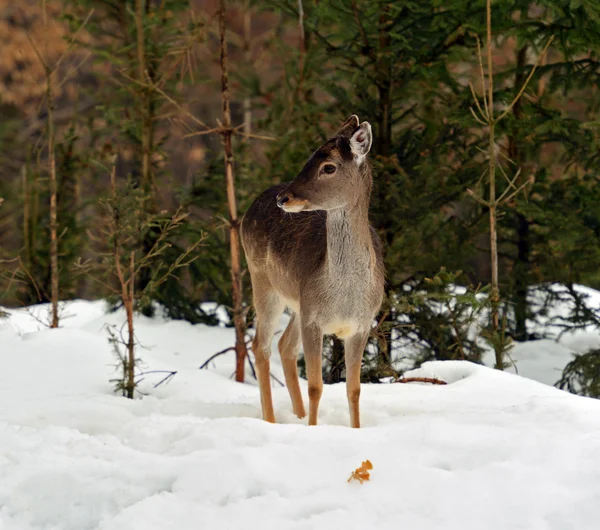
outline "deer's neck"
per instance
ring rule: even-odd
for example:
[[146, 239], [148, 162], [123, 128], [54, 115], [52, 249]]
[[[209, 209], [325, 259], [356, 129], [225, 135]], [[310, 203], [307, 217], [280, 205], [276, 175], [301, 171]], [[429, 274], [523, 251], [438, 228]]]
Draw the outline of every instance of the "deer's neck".
[[352, 207], [327, 211], [327, 265], [329, 274], [333, 276], [346, 276], [365, 275], [370, 265], [373, 250], [368, 217], [368, 205], [369, 201], [368, 197]]

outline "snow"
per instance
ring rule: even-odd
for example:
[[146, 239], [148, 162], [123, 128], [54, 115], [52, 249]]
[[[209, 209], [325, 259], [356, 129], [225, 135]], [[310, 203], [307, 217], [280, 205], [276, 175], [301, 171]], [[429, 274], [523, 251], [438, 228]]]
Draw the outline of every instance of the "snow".
[[[513, 362], [507, 369], [508, 372], [515, 373], [553, 386], [560, 378], [564, 368], [573, 358], [575, 354], [581, 354], [592, 348], [600, 348], [600, 330], [591, 326], [573, 331], [563, 332], [561, 325], [573, 310], [573, 302], [564, 286], [553, 284], [544, 289], [532, 288], [529, 294], [529, 301], [534, 311], [538, 315], [536, 319], [528, 321], [528, 330], [545, 338], [515, 344], [509, 356]], [[581, 285], [574, 285], [574, 290], [584, 298], [587, 306], [597, 311], [600, 307], [600, 292]], [[489, 350], [484, 357], [484, 363], [490, 366], [494, 364], [493, 351]], [[548, 291], [561, 301], [547, 302]], [[541, 310], [547, 306], [546, 311]]]
[[[600, 401], [578, 397], [523, 377], [464, 362], [429, 362], [409, 375], [445, 379], [449, 385], [401, 384], [362, 385], [361, 408], [364, 429], [350, 430], [344, 385], [325, 386], [318, 427], [312, 428], [293, 416], [287, 390], [274, 382], [275, 411], [279, 424], [273, 426], [260, 420], [259, 392], [251, 376], [244, 385], [229, 379], [235, 365], [232, 353], [219, 357], [205, 371], [197, 368], [212, 354], [233, 344], [231, 328], [201, 326], [158, 318], [136, 317], [136, 331], [145, 370], [177, 370], [170, 382], [153, 387], [165, 374], [149, 374], [140, 386], [146, 396], [132, 401], [113, 395], [110, 380], [115, 377], [115, 357], [107, 340], [106, 325], [122, 326], [123, 313], [106, 313], [102, 302], [77, 301], [64, 304], [62, 329], [48, 330], [35, 319], [44, 319], [44, 307], [13, 311], [0, 325], [0, 530], [132, 530], [260, 528], [264, 529], [379, 528], [486, 530], [596, 528], [600, 488]], [[521, 373], [547, 370], [541, 379], [551, 379], [552, 368], [564, 362], [561, 351], [597, 343], [597, 336], [589, 329], [559, 344], [546, 339], [518, 346], [514, 353]], [[346, 482], [352, 471], [368, 458], [374, 465], [369, 483]], [[273, 355], [273, 374], [282, 380], [278, 355]]]

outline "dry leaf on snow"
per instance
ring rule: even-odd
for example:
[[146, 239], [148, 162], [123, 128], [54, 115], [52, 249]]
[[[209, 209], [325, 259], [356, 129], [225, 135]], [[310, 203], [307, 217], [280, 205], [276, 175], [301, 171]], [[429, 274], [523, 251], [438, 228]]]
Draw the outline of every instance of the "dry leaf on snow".
[[356, 469], [351, 475], [348, 480], [349, 483], [353, 479], [358, 481], [362, 484], [365, 480], [366, 481], [370, 480], [369, 470], [373, 469], [373, 465], [369, 460], [365, 460], [367, 461], [362, 462], [361, 466]]

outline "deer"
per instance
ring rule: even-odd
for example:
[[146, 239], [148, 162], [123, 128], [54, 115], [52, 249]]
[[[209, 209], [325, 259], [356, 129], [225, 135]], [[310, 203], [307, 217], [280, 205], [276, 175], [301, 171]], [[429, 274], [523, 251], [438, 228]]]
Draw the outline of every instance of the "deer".
[[360, 428], [359, 400], [362, 359], [374, 319], [382, 304], [384, 289], [384, 270], [381, 241], [369, 221], [369, 206], [373, 180], [371, 167], [367, 158], [372, 142], [371, 124], [353, 115], [342, 124], [337, 133], [315, 151], [293, 181], [271, 187], [256, 198], [242, 219], [241, 236], [250, 275], [255, 313], [255, 334], [252, 342], [263, 417], [267, 422], [275, 423], [270, 378], [271, 344], [280, 318], [286, 306], [291, 313], [291, 318], [278, 343], [285, 380], [295, 414], [301, 419], [306, 416], [297, 370], [297, 357], [302, 343], [305, 358], [309, 403], [308, 425], [316, 425], [320, 400], [323, 392], [322, 359], [323, 335], [334, 335], [343, 340], [347, 395], [351, 427]]

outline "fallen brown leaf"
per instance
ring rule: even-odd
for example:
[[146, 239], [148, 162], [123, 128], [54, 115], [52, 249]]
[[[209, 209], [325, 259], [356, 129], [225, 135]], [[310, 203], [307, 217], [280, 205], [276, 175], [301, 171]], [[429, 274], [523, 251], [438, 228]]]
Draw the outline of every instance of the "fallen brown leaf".
[[369, 470], [373, 469], [372, 463], [368, 460], [362, 462], [361, 466], [359, 467], [352, 473], [347, 482], [349, 482], [354, 479], [358, 481], [362, 484], [365, 480], [366, 481], [370, 480], [370, 475]]

